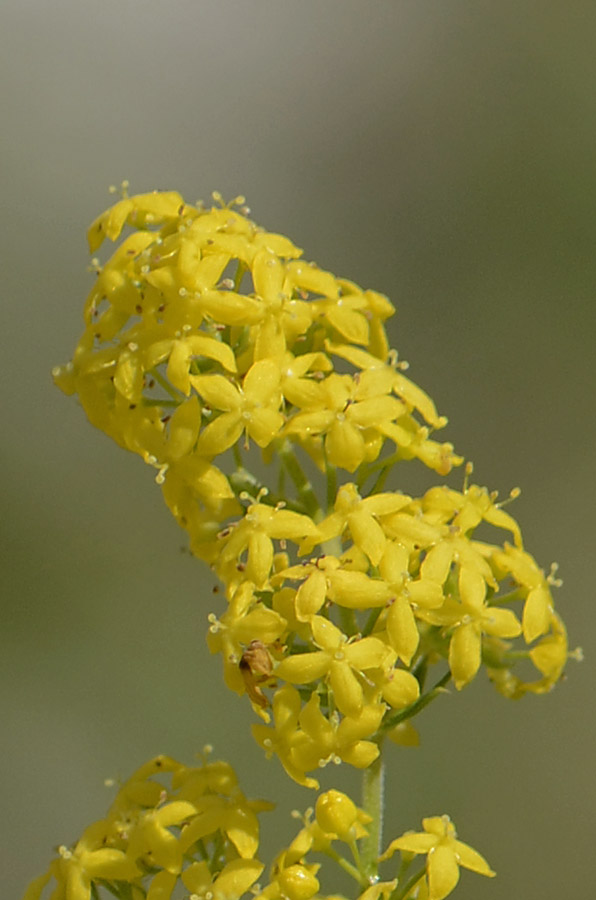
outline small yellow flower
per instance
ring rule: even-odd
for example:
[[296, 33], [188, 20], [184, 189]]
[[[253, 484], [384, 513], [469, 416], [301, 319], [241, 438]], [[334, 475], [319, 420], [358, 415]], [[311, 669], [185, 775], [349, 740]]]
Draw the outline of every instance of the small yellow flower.
[[262, 448], [267, 446], [279, 432], [285, 420], [280, 411], [281, 399], [279, 366], [271, 359], [262, 359], [255, 362], [244, 377], [241, 389], [220, 375], [193, 376], [192, 381], [195, 388], [211, 409], [221, 411], [220, 415], [201, 432], [197, 447], [198, 451], [208, 457], [213, 457], [231, 447], [243, 433], [250, 437]]
[[221, 539], [221, 546], [217, 567], [223, 579], [229, 583], [226, 573], [231, 567], [236, 567], [243, 553], [247, 551], [247, 559], [242, 580], [252, 581], [259, 589], [265, 585], [272, 571], [275, 550], [273, 540], [300, 542], [306, 537], [317, 539], [318, 533], [317, 525], [308, 517], [282, 508], [277, 508], [257, 501], [249, 506], [243, 519], [231, 526]]
[[[141, 877], [142, 871], [137, 865], [134, 858], [130, 856], [124, 851], [105, 845], [113, 842], [112, 828], [106, 819], [95, 823], [87, 828], [80, 839], [72, 850], [63, 846], [59, 847], [59, 858], [52, 863], [50, 870], [57, 883], [57, 890], [64, 891], [58, 896], [63, 896], [69, 900], [88, 900], [91, 896], [91, 885], [97, 879], [133, 881]], [[36, 886], [43, 886], [43, 879], [36, 879]]]
[[371, 443], [369, 432], [383, 433], [383, 423], [391, 423], [405, 412], [405, 406], [394, 397], [390, 397], [391, 384], [381, 385], [366, 370], [357, 377], [332, 373], [318, 385], [319, 400], [315, 408], [314, 402], [310, 409], [296, 414], [287, 423], [284, 433], [289, 436], [297, 435], [307, 438], [313, 435], [324, 435], [327, 458], [330, 463], [352, 472], [365, 460], [375, 459], [381, 448], [382, 442]]
[[301, 704], [300, 695], [296, 689], [288, 684], [276, 691], [272, 701], [273, 716], [274, 724], [273, 728], [258, 724], [252, 726], [252, 731], [256, 741], [265, 751], [268, 757], [275, 753], [289, 776], [298, 783], [311, 788], [318, 788], [318, 783], [315, 779], [306, 777], [306, 767], [301, 768], [295, 761], [293, 757], [293, 750], [299, 737], [298, 733]]
[[[228, 764], [215, 762], [189, 768], [168, 757], [158, 756], [144, 764], [121, 786], [106, 818], [87, 828], [72, 850], [62, 846], [47, 873], [31, 883], [23, 900], [39, 900], [44, 887], [52, 877], [57, 882], [52, 895], [57, 900], [89, 900], [103, 882], [116, 882], [120, 893], [132, 896], [146, 896], [152, 900], [169, 900], [181, 879], [189, 889], [199, 891], [208, 887], [218, 900], [238, 900], [257, 879], [264, 866], [255, 858], [259, 836], [256, 813], [272, 807], [264, 802], [247, 800], [239, 790], [235, 774]], [[205, 868], [204, 854], [226, 858], [214, 879]], [[154, 778], [171, 773], [171, 788], [166, 787]]]
[[393, 651], [379, 639], [372, 636], [348, 642], [346, 636], [329, 620], [315, 615], [310, 621], [314, 641], [320, 650], [288, 657], [280, 663], [275, 672], [277, 678], [295, 684], [306, 684], [324, 677], [328, 680], [337, 707], [345, 715], [357, 715], [361, 712], [364, 701], [364, 692], [358, 675], [370, 669], [378, 669], [385, 670], [391, 667], [394, 660]]
[[429, 890], [429, 900], [443, 900], [457, 885], [459, 878], [459, 867], [462, 866], [484, 876], [493, 877], [496, 873], [491, 870], [487, 862], [479, 853], [457, 839], [455, 829], [448, 816], [423, 818], [424, 833], [408, 832], [401, 837], [392, 841], [384, 854], [380, 857], [381, 861], [391, 857], [396, 850], [410, 853], [427, 855], [426, 866]]
[[397, 878], [389, 882], [383, 882], [379, 881], [367, 888], [363, 893], [359, 895], [358, 900], [379, 900], [382, 896], [383, 900], [388, 900], [397, 886]]
[[[385, 535], [378, 517], [390, 515], [409, 503], [411, 498], [397, 493], [379, 493], [363, 499], [354, 484], [349, 483], [341, 486], [338, 491], [334, 506], [334, 511], [319, 524], [320, 542], [323, 543], [341, 535], [348, 530], [354, 543], [367, 555], [373, 566], [378, 565], [383, 555], [386, 541]], [[301, 548], [302, 552], [309, 552], [313, 547], [306, 541]]]
[[286, 630], [286, 620], [274, 610], [267, 607], [256, 598], [254, 584], [245, 581], [235, 591], [226, 611], [219, 619], [213, 614], [209, 615], [210, 626], [208, 636], [208, 645], [211, 653], [221, 653], [223, 657], [225, 682], [230, 688], [238, 693], [244, 693], [245, 686], [239, 666], [244, 648], [257, 639], [265, 645], [272, 645]]
[[352, 800], [345, 793], [335, 790], [330, 790], [320, 795], [317, 799], [315, 810], [316, 821], [323, 832], [334, 833], [341, 839], [349, 840], [358, 817], [358, 811]]
[[188, 891], [202, 900], [209, 898], [216, 900], [237, 900], [245, 894], [257, 880], [265, 866], [256, 859], [237, 859], [227, 863], [216, 876], [212, 875], [205, 860], [194, 862], [184, 870], [180, 878]]

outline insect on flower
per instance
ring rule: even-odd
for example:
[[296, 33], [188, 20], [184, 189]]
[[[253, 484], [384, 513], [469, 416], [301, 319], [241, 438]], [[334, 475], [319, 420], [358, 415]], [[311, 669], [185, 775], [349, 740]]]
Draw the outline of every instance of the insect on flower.
[[239, 665], [247, 693], [252, 702], [263, 708], [267, 706], [269, 701], [261, 689], [260, 685], [265, 683], [271, 678], [273, 670], [273, 663], [271, 655], [266, 645], [261, 640], [253, 640], [248, 644], [241, 657]]

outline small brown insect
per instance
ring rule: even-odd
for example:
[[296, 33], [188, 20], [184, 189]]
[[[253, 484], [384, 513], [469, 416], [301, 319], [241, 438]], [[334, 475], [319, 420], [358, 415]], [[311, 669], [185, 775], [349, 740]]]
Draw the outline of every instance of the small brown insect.
[[273, 662], [267, 646], [261, 640], [252, 640], [244, 651], [240, 660], [239, 666], [244, 682], [247, 693], [252, 702], [263, 708], [267, 706], [269, 701], [261, 689], [260, 685], [266, 682], [271, 678], [273, 671]]

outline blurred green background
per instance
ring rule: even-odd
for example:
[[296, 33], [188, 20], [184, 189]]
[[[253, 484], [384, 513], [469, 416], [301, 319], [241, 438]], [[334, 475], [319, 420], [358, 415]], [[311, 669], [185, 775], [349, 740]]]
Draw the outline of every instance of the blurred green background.
[[[446, 434], [475, 465], [475, 479], [506, 494], [516, 484], [524, 491], [512, 510], [523, 526], [527, 546], [545, 568], [557, 559], [565, 584], [555, 597], [569, 628], [571, 646], [583, 644], [587, 658], [552, 695], [507, 703], [481, 677], [461, 694], [451, 693], [421, 717], [422, 748], [389, 753], [387, 837], [418, 826], [422, 815], [450, 812], [460, 831], [499, 871], [492, 882], [464, 875], [455, 897], [539, 900], [592, 896], [594, 865], [594, 562], [595, 341], [596, 143], [596, 6], [591, 2], [532, 0], [408, 0], [364, 3], [351, 0], [102, 0], [3, 0], [0, 11], [2, 102], [4, 388], [1, 697], [2, 736], [0, 869], [6, 898], [18, 897], [27, 880], [45, 868], [54, 844], [71, 842], [86, 824], [102, 815], [110, 799], [103, 778], [124, 776], [149, 756], [162, 751], [188, 761], [208, 741], [239, 768], [247, 794], [279, 800], [276, 824], [265, 823], [265, 853], [274, 851], [295, 827], [288, 810], [313, 802], [309, 792], [288, 783], [276, 761], [266, 762], [249, 734], [247, 705], [223, 688], [219, 660], [209, 658], [204, 641], [207, 613], [216, 609], [208, 571], [182, 551], [185, 541], [164, 506], [152, 472], [91, 428], [78, 407], [52, 387], [50, 367], [69, 358], [81, 329], [81, 305], [90, 285], [84, 229], [110, 201], [106, 186], [127, 177], [133, 190], [178, 189], [192, 202], [218, 188], [226, 198], [245, 193], [257, 222], [288, 235], [324, 268], [390, 295], [398, 309], [391, 335], [413, 378], [430, 392], [451, 422]], [[353, 785], [350, 771], [324, 771], [323, 784]]]

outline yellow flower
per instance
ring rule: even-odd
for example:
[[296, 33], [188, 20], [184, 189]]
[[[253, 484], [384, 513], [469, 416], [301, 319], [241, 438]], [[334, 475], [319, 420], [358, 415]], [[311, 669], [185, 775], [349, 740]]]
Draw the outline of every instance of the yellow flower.
[[[561, 618], [554, 613], [551, 615], [550, 632], [541, 638], [529, 652], [529, 658], [543, 677], [533, 681], [527, 681], [516, 676], [510, 669], [505, 666], [494, 667], [488, 666], [488, 673], [497, 690], [507, 698], [518, 699], [528, 693], [541, 694], [551, 691], [562, 675], [568, 658], [582, 659], [582, 655], [579, 649], [569, 653], [566, 630]], [[502, 650], [506, 652], [506, 647]]]
[[408, 832], [391, 843], [380, 859], [384, 860], [392, 856], [396, 850], [408, 853], [427, 854], [426, 866], [429, 890], [429, 900], [443, 900], [457, 885], [459, 878], [459, 867], [462, 866], [480, 874], [490, 877], [495, 875], [484, 858], [479, 853], [457, 839], [455, 829], [448, 816], [423, 818], [424, 833]]
[[383, 882], [379, 881], [364, 890], [364, 892], [359, 895], [358, 900], [379, 900], [379, 898], [383, 896], [383, 900], [388, 900], [397, 886], [397, 878], [389, 882]]
[[391, 667], [394, 659], [393, 650], [376, 637], [367, 637], [349, 642], [344, 634], [330, 620], [314, 615], [310, 622], [314, 641], [321, 649], [314, 652], [290, 656], [281, 662], [275, 671], [277, 678], [295, 684], [306, 684], [325, 677], [333, 694], [334, 701], [341, 712], [345, 715], [358, 715], [362, 710], [364, 699], [363, 689], [358, 675], [369, 669], [378, 668], [384, 670]]
[[209, 458], [222, 453], [234, 444], [243, 433], [252, 438], [262, 448], [267, 446], [279, 432], [284, 422], [283, 416], [279, 410], [281, 404], [280, 375], [279, 366], [271, 359], [261, 359], [253, 364], [244, 377], [241, 389], [220, 375], [192, 376], [192, 384], [211, 409], [221, 411], [220, 415], [203, 430], [196, 449]]
[[[260, 801], [248, 801], [240, 791], [232, 768], [223, 762], [209, 763], [196, 767], [187, 767], [168, 757], [158, 756], [144, 764], [121, 786], [106, 818], [87, 828], [72, 850], [62, 846], [46, 874], [35, 880], [25, 893], [24, 900], [38, 900], [44, 887], [52, 877], [57, 881], [52, 896], [57, 900], [89, 900], [102, 882], [115, 882], [119, 892], [133, 897], [146, 895], [151, 900], [169, 900], [181, 877], [187, 888], [199, 891], [208, 885], [213, 895], [225, 900], [237, 900], [257, 879], [264, 866], [254, 856], [258, 847], [259, 834], [256, 813], [272, 807]], [[217, 861], [223, 856], [225, 865], [218, 864], [218, 875], [206, 881], [205, 854]], [[171, 773], [171, 787], [167, 788], [154, 777]], [[194, 859], [198, 854], [203, 862]]]
[[[486, 488], [473, 485], [469, 486], [463, 493], [450, 489], [444, 486], [435, 487], [426, 492], [422, 501], [422, 507], [425, 512], [439, 513], [443, 521], [448, 521], [459, 529], [462, 534], [466, 534], [475, 528], [483, 520], [497, 527], [511, 531], [517, 547], [521, 547], [521, 532], [516, 521], [495, 503], [496, 496], [490, 494]], [[514, 491], [511, 496], [517, 496], [518, 491]]]
[[117, 239], [126, 223], [139, 227], [151, 224], [159, 224], [165, 221], [174, 221], [184, 214], [186, 210], [184, 202], [180, 194], [176, 192], [163, 192], [153, 191], [130, 198], [126, 197], [98, 217], [88, 229], [88, 239], [91, 252], [97, 250], [106, 236], [113, 241]]
[[[93, 882], [99, 879], [133, 881], [141, 877], [142, 871], [126, 852], [106, 845], [114, 840], [109, 821], [103, 820], [95, 823], [87, 828], [72, 851], [62, 845], [59, 849], [59, 858], [51, 864], [50, 871], [57, 883], [56, 896], [63, 897], [67, 900], [88, 900], [91, 896], [91, 887]], [[43, 877], [36, 880], [37, 886], [43, 881]]]
[[183, 849], [179, 840], [169, 829], [171, 826], [178, 825], [194, 818], [198, 811], [194, 805], [186, 801], [175, 800], [156, 809], [143, 811], [136, 822], [131, 832], [128, 851], [132, 858], [141, 859], [149, 865], [156, 865], [173, 874], [179, 873], [182, 867]]
[[[285, 399], [291, 404], [299, 408], [317, 407], [320, 396], [318, 381], [324, 372], [329, 372], [333, 367], [326, 355], [320, 352], [305, 353], [296, 357], [291, 352], [286, 352], [277, 358], [281, 377], [281, 389]], [[313, 377], [305, 377], [309, 375]]]
[[538, 566], [530, 554], [517, 547], [506, 545], [504, 550], [497, 550], [492, 557], [500, 572], [510, 574], [526, 593], [522, 622], [524, 638], [528, 644], [549, 630], [553, 611], [552, 599], [545, 574]]
[[264, 869], [264, 865], [255, 859], [237, 859], [227, 863], [216, 876], [212, 875], [206, 860], [198, 861], [193, 863], [185, 869], [181, 876], [181, 880], [187, 889], [200, 900], [237, 900], [249, 890]]
[[340, 838], [349, 840], [353, 832], [353, 828], [358, 816], [357, 808], [351, 799], [345, 793], [335, 790], [330, 790], [320, 795], [317, 799], [315, 810], [316, 821], [324, 833], [334, 833]]
[[301, 769], [308, 771], [325, 765], [331, 761], [335, 763], [343, 761], [357, 768], [366, 768], [379, 756], [379, 745], [373, 740], [366, 740], [376, 734], [387, 707], [383, 703], [366, 702], [357, 716], [344, 716], [339, 722], [339, 716], [332, 714], [329, 718], [325, 716], [320, 708], [320, 698], [317, 693], [313, 693], [299, 715], [300, 728], [293, 747], [293, 757]]
[[[398, 493], [379, 493], [363, 499], [360, 495], [355, 484], [348, 483], [341, 486], [337, 494], [333, 512], [318, 524], [320, 535], [319, 543], [324, 543], [342, 535], [348, 529], [352, 540], [368, 557], [373, 566], [377, 566], [382, 558], [386, 541], [385, 534], [379, 522], [379, 517], [390, 515], [408, 504], [412, 498]], [[301, 548], [301, 552], [309, 552], [313, 546], [312, 542], [305, 541]]]
[[[405, 412], [404, 404], [389, 395], [391, 384], [379, 384], [379, 380], [365, 371], [356, 377], [333, 373], [318, 384], [318, 404], [313, 403], [307, 411], [297, 413], [290, 418], [284, 430], [285, 435], [308, 438], [314, 435], [324, 435], [327, 459], [332, 464], [352, 472], [366, 459], [370, 461], [377, 457], [381, 449], [384, 423], [391, 423]], [[381, 435], [380, 439], [373, 440], [375, 435]]]
[[258, 588], [262, 588], [266, 583], [271, 573], [275, 551], [273, 540], [301, 542], [306, 536], [316, 538], [318, 534], [317, 526], [309, 517], [281, 508], [277, 508], [257, 501], [249, 506], [243, 519], [231, 526], [222, 537], [217, 569], [223, 580], [229, 584], [232, 576], [226, 576], [232, 567], [236, 567], [243, 553], [247, 550], [247, 558], [242, 580], [252, 581]]
[[238, 693], [244, 693], [246, 686], [239, 666], [244, 648], [254, 641], [259, 641], [266, 645], [271, 645], [285, 632], [286, 620], [276, 611], [267, 607], [256, 598], [254, 585], [245, 581], [234, 593], [227, 610], [219, 619], [213, 614], [209, 615], [210, 626], [208, 636], [208, 645], [211, 653], [222, 653], [224, 665], [224, 675], [227, 686]]
[[288, 684], [276, 691], [272, 703], [274, 726], [270, 728], [264, 725], [256, 724], [252, 726], [253, 736], [269, 757], [275, 752], [289, 776], [298, 783], [310, 788], [318, 788], [318, 783], [315, 779], [306, 777], [305, 772], [307, 768], [302, 768], [294, 761], [292, 752], [298, 738], [298, 723], [301, 706], [300, 696], [297, 690]]

